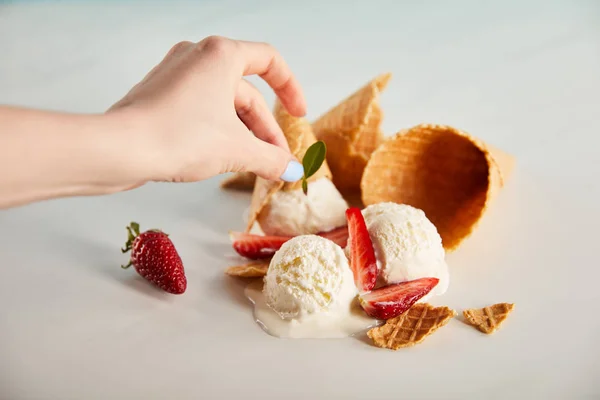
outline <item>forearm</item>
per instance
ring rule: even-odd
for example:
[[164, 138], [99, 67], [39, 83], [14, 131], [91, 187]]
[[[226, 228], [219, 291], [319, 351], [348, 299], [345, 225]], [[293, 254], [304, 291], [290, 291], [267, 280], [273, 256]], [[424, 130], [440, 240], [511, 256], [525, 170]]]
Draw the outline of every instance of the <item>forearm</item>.
[[132, 160], [132, 152], [137, 152], [134, 143], [136, 136], [136, 129], [118, 115], [75, 115], [0, 106], [0, 209], [56, 197], [95, 195], [112, 193], [140, 184], [146, 179], [142, 165]]

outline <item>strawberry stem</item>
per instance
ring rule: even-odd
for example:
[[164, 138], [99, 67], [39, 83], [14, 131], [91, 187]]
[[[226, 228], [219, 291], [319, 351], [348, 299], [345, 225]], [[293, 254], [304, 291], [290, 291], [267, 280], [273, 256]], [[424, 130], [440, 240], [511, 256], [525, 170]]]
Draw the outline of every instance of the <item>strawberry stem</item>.
[[[135, 222], [131, 222], [129, 226], [125, 227], [128, 233], [127, 243], [126, 241], [125, 247], [121, 248], [122, 253], [128, 253], [132, 248], [133, 243], [136, 237], [140, 235], [140, 227], [139, 223]], [[161, 230], [157, 229], [151, 229], [146, 232], [162, 232]], [[122, 264], [122, 268], [127, 268], [131, 265], [131, 261], [130, 263], [124, 266]], [[164, 234], [167, 236], [169, 234]]]
[[131, 250], [132, 243], [139, 234], [139, 224], [135, 222], [131, 222], [130, 226], [126, 227], [128, 234], [128, 238], [124, 248], [121, 248], [122, 253], [126, 253]]

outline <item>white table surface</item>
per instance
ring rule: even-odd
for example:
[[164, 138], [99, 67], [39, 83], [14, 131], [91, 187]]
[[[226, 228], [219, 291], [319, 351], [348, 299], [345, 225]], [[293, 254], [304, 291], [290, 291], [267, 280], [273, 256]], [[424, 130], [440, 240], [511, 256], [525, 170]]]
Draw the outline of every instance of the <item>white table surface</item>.
[[[157, 184], [113, 196], [52, 201], [0, 212], [0, 399], [9, 399], [435, 399], [591, 399], [600, 397], [599, 239], [600, 211], [600, 1], [530, 2], [433, 2], [235, 1], [215, 1], [147, 3], [99, 2], [0, 4], [0, 103], [82, 112], [102, 112], [138, 81], [177, 40], [198, 40], [210, 34], [270, 42], [280, 49], [304, 86], [312, 119], [380, 72], [395, 74], [382, 99], [386, 135], [421, 122], [444, 123], [463, 129], [517, 156], [517, 171], [474, 236], [448, 258], [452, 282], [448, 294], [435, 301], [459, 310], [499, 302], [516, 302], [516, 309], [499, 332], [488, 337], [455, 319], [420, 346], [396, 352], [377, 349], [360, 340], [281, 340], [266, 335], [253, 321], [240, 282], [224, 277], [223, 270], [233, 260], [226, 231], [243, 227], [242, 214], [250, 196], [220, 192], [217, 178], [195, 184]], [[170, 232], [184, 260], [189, 283], [187, 293], [180, 297], [160, 293], [131, 271], [121, 271], [125, 226], [132, 219], [146, 228], [158, 227]], [[274, 95], [259, 85], [270, 103]]]

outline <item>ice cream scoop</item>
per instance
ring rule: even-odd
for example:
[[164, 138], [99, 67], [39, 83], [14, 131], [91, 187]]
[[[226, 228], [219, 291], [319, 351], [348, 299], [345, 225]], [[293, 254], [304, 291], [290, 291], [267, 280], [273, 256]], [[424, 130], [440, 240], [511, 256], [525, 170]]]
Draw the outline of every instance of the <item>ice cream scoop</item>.
[[[253, 230], [257, 222], [265, 235], [292, 236], [325, 232], [346, 225], [344, 213], [348, 205], [331, 180], [331, 172], [326, 161], [307, 179], [309, 192], [305, 195], [302, 189], [302, 181], [292, 182], [272, 181], [257, 177], [248, 214], [247, 231]], [[309, 148], [317, 142], [309, 122], [304, 118], [295, 117], [290, 115], [278, 100], [274, 108], [274, 116], [282, 130], [287, 140], [292, 154], [299, 160], [303, 160]]]
[[301, 318], [306, 315], [320, 312], [340, 307], [348, 307], [357, 292], [353, 282], [353, 276], [344, 252], [340, 247], [331, 241], [315, 235], [305, 235], [295, 237], [287, 242], [277, 251], [272, 260], [264, 280], [264, 292], [267, 304], [283, 318]]
[[448, 267], [445, 261], [445, 253], [440, 236], [435, 226], [427, 218], [423, 211], [408, 205], [385, 202], [368, 206], [362, 211], [373, 246], [377, 260], [380, 284], [397, 283], [427, 277], [439, 278], [439, 283], [422, 301], [432, 295], [439, 295], [445, 293], [448, 287], [449, 280]]
[[308, 192], [306, 196], [301, 189], [286, 191], [279, 191], [273, 194], [268, 204], [261, 210], [257, 220], [262, 230], [266, 235], [285, 236], [294, 236], [327, 232], [346, 224], [345, 211], [348, 206], [346, 202], [329, 178], [324, 177], [308, 183]]

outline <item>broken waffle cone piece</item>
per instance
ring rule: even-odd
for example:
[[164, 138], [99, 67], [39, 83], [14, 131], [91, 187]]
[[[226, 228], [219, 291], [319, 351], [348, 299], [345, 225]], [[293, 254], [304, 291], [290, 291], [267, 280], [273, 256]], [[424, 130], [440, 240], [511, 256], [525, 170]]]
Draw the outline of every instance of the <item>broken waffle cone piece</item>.
[[267, 272], [270, 263], [270, 259], [259, 260], [250, 262], [245, 264], [228, 267], [225, 273], [231, 276], [247, 278], [256, 278], [265, 276]]
[[448, 126], [423, 124], [400, 132], [383, 143], [372, 155], [365, 169], [361, 183], [362, 197], [365, 206], [381, 202], [390, 202], [403, 203], [422, 209], [439, 231], [445, 250], [453, 250], [467, 237], [471, 234], [495, 196], [504, 185], [514, 165], [514, 158], [457, 129]]
[[383, 134], [380, 129], [383, 114], [378, 101], [380, 92], [386, 87], [392, 75], [388, 73], [379, 76], [374, 79], [324, 114], [313, 123], [313, 129], [318, 140], [323, 140], [327, 146], [327, 160], [332, 172], [334, 185], [342, 192], [358, 192], [364, 168], [372, 153], [383, 140]]
[[227, 189], [243, 191], [252, 191], [254, 187], [256, 179], [256, 175], [251, 172], [239, 172], [233, 174], [222, 181], [220, 185], [222, 189]]
[[[307, 149], [318, 140], [315, 137], [310, 124], [305, 118], [295, 117], [289, 114], [277, 99], [274, 109], [274, 116], [281, 128], [287, 140], [291, 153], [301, 162]], [[272, 196], [279, 190], [301, 190], [302, 186], [302, 181], [292, 182], [270, 181], [257, 176], [251, 201], [248, 219], [247, 232], [251, 229], [263, 209], [269, 202]], [[316, 173], [307, 179], [309, 183], [324, 177], [331, 179], [331, 173], [326, 160]]]
[[496, 331], [514, 308], [514, 304], [510, 303], [500, 303], [479, 309], [468, 309], [463, 311], [463, 315], [466, 323], [473, 326], [483, 333], [490, 334]]
[[373, 343], [378, 347], [394, 350], [405, 347], [409, 347], [420, 343], [439, 328], [445, 325], [449, 320], [455, 316], [455, 311], [447, 307], [435, 307], [426, 303], [417, 303], [404, 313], [397, 317], [387, 320], [384, 325], [370, 329], [367, 333], [368, 337], [372, 339]]

